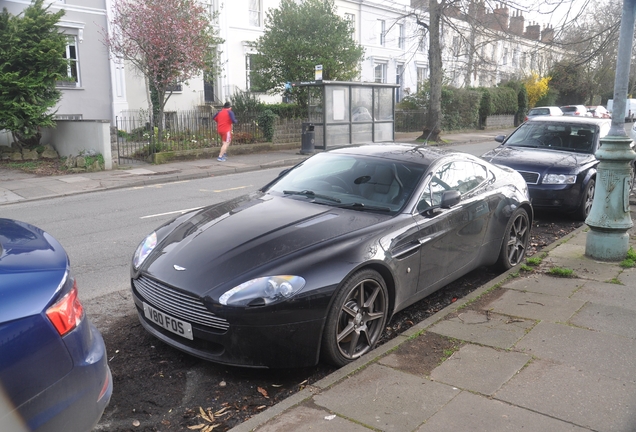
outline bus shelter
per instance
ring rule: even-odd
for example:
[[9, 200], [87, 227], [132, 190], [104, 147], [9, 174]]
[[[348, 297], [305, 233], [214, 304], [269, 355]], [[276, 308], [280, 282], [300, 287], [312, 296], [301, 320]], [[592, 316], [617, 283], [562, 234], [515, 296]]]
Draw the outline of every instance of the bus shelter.
[[307, 88], [308, 112], [307, 120], [303, 125], [303, 135], [313, 128], [316, 149], [326, 150], [331, 147], [343, 145], [373, 142], [388, 142], [394, 140], [394, 127], [395, 93], [398, 85], [393, 84], [328, 81], [292, 82], [292, 88]]

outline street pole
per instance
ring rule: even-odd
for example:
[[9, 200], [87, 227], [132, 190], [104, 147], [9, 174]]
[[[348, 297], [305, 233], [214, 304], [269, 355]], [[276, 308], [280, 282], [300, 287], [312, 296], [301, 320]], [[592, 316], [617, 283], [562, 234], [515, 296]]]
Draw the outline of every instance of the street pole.
[[629, 195], [632, 184], [631, 161], [636, 157], [636, 153], [629, 147], [632, 141], [626, 134], [624, 128], [626, 101], [628, 90], [630, 65], [634, 33], [636, 6], [636, 0], [624, 0], [617, 57], [611, 130], [608, 135], [600, 140], [601, 145], [595, 156], [600, 161], [596, 177], [596, 189], [591, 210], [585, 222], [590, 228], [587, 237], [585, 255], [591, 258], [606, 261], [620, 261], [624, 259], [629, 248], [629, 236], [627, 232], [633, 225], [629, 210]]

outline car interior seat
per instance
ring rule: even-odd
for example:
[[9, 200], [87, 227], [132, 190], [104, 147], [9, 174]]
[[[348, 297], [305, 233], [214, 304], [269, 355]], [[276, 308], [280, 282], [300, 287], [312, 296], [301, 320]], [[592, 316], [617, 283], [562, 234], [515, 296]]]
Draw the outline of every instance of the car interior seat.
[[576, 140], [572, 146], [572, 148], [582, 150], [591, 149], [592, 145], [593, 131], [586, 129], [582, 129], [577, 132]]
[[401, 189], [399, 180], [398, 180], [392, 167], [387, 165], [378, 165], [368, 181], [361, 185], [361, 195], [370, 200], [388, 204], [393, 202], [400, 194]]

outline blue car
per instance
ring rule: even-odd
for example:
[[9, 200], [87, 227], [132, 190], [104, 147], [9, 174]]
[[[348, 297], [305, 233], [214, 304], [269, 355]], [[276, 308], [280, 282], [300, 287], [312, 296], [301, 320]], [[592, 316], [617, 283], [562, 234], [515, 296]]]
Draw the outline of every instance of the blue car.
[[69, 259], [64, 249], [52, 236], [38, 228], [23, 222], [0, 218], [0, 431], [91, 431], [98, 422], [112, 395], [112, 380], [102, 336], [87, 317], [79, 300], [76, 280], [71, 276]]

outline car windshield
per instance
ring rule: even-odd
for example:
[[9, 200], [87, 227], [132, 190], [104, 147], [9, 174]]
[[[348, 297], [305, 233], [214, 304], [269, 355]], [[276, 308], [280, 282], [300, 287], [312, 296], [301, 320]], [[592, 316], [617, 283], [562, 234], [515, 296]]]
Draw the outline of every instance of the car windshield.
[[561, 107], [562, 112], [566, 113], [567, 112], [576, 112], [577, 110], [577, 108], [575, 107]]
[[534, 115], [532, 116], [539, 115], [548, 115], [550, 114], [550, 110], [547, 108], [540, 108], [536, 109], [531, 109], [528, 115]]
[[395, 160], [356, 155], [327, 153], [320, 153], [308, 159], [288, 172], [269, 187], [267, 192], [294, 199], [308, 200], [314, 203], [347, 208], [359, 211], [369, 211], [387, 213], [393, 213], [399, 211], [409, 199], [427, 167], [423, 165], [408, 163]]
[[598, 133], [598, 127], [593, 124], [586, 124], [535, 122], [527, 122], [521, 126], [506, 140], [505, 145], [519, 147], [546, 148], [556, 150], [574, 151], [585, 153], [593, 153], [595, 150], [596, 137]]

